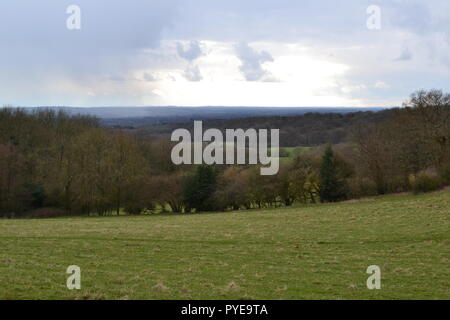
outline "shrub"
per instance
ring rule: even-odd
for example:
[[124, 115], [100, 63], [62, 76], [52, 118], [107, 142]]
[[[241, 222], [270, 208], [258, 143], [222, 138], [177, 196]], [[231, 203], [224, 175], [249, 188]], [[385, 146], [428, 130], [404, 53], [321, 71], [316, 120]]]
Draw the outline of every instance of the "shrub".
[[288, 158], [290, 155], [289, 151], [284, 148], [279, 148], [279, 157], [282, 158]]
[[128, 203], [124, 208], [124, 209], [127, 214], [134, 215], [139, 215], [144, 212], [146, 208], [144, 207], [139, 203]]
[[443, 186], [441, 178], [435, 175], [431, 175], [423, 173], [422, 173], [414, 177], [413, 175], [410, 179], [411, 186], [414, 193], [416, 194], [429, 192], [434, 191], [439, 189]]
[[25, 184], [25, 188], [28, 194], [30, 199], [29, 200], [30, 204], [29, 205], [33, 208], [39, 208], [43, 207], [46, 197], [44, 189], [42, 185], [31, 183], [30, 182]]
[[450, 163], [449, 163], [442, 169], [441, 176], [440, 174], [443, 184], [447, 185], [450, 184]]
[[49, 207], [45, 207], [45, 208], [36, 209], [29, 212], [28, 212], [26, 216], [30, 218], [40, 219], [43, 218], [53, 218], [68, 215], [66, 211], [58, 208]]
[[349, 190], [349, 198], [358, 198], [370, 196], [375, 196], [378, 194], [376, 185], [370, 178], [364, 177], [355, 177], [348, 180]]

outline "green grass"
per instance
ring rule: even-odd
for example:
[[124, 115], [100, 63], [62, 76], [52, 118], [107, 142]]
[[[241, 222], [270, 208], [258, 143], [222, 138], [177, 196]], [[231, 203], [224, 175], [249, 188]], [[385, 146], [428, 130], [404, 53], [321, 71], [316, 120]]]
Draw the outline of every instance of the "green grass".
[[[43, 220], [0, 220], [0, 299], [7, 299], [437, 299], [450, 299], [450, 191], [437, 193], [418, 196], [406, 195], [379, 197], [358, 202], [265, 210], [210, 214], [126, 217], [67, 218]], [[66, 268], [70, 265], [80, 265], [82, 274], [82, 289], [71, 291], [66, 288]], [[380, 265], [382, 272], [382, 290], [368, 290], [366, 286], [366, 270], [369, 265]]]
[[283, 149], [289, 154], [289, 158], [294, 158], [308, 151], [313, 149], [313, 147], [285, 147], [281, 149]]
[[280, 148], [280, 153], [283, 152], [284, 154], [283, 156], [279, 157], [278, 158], [281, 164], [289, 164], [297, 157], [313, 149], [313, 147], [284, 147]]

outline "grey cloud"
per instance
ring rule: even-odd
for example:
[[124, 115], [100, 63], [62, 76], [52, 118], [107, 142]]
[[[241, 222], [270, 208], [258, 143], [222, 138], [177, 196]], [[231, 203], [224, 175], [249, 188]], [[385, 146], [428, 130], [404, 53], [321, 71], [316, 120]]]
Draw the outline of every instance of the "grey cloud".
[[196, 65], [192, 65], [194, 66], [188, 66], [185, 71], [184, 73], [184, 77], [188, 80], [194, 82], [202, 81], [203, 77], [198, 66]]
[[183, 14], [180, 19], [180, 23], [170, 30], [169, 34], [185, 38], [189, 35], [198, 39], [240, 42], [248, 42], [268, 40], [283, 41], [296, 41], [314, 38], [320, 36], [329, 38], [338, 35], [340, 39], [347, 37], [365, 25], [366, 9], [373, 1], [348, 0], [342, 5], [337, 6], [335, 1], [327, 0], [304, 0], [300, 1], [284, 0], [255, 0], [251, 1], [233, 0], [221, 1], [199, 0], [185, 0], [179, 9]]
[[[118, 75], [126, 73], [131, 70], [146, 67], [149, 60], [141, 57], [142, 50], [158, 47], [164, 30], [172, 24], [177, 14], [176, 10], [179, 0], [156, 1], [130, 0], [125, 2], [118, 0], [90, 0], [64, 1], [42, 0], [38, 1], [24, 0], [0, 1], [0, 11], [2, 15], [0, 22], [0, 66], [2, 72], [0, 76], [0, 95], [8, 90], [2, 83], [17, 87], [34, 86], [37, 91], [41, 82], [57, 78], [84, 82], [104, 74]], [[69, 16], [66, 12], [67, 7], [75, 3], [81, 10], [81, 30], [67, 30], [66, 20]]]
[[150, 82], [152, 82], [157, 81], [156, 77], [150, 73], [144, 73], [143, 76], [144, 80]]
[[0, 4], [0, 11], [4, 15], [0, 22], [0, 39], [2, 44], [30, 50], [29, 54], [36, 50], [45, 50], [52, 58], [56, 57], [60, 60], [77, 57], [76, 62], [86, 55], [93, 56], [111, 54], [115, 55], [145, 48], [154, 48], [158, 46], [162, 31], [173, 22], [176, 13], [174, 7], [179, 0], [153, 1], [129, 0], [125, 3], [119, 0], [79, 0], [75, 3], [81, 8], [82, 29], [69, 31], [66, 27], [66, 19], [70, 16], [65, 12], [68, 6], [73, 1], [61, 1], [57, 2], [50, 0], [31, 1], [27, 0], [18, 0], [13, 2], [5, 1]]
[[242, 65], [240, 66], [240, 70], [244, 76], [247, 81], [258, 81], [262, 80], [271, 81], [268, 79], [273, 79], [272, 75], [262, 67], [262, 64], [266, 62], [270, 62], [274, 61], [272, 56], [268, 52], [264, 51], [259, 52], [252, 48], [246, 43], [240, 43], [235, 47], [237, 56], [241, 61]]
[[[387, 12], [387, 17], [389, 20], [390, 24], [403, 30], [408, 30], [420, 34], [432, 31], [435, 20], [432, 18], [429, 4], [423, 1], [411, 0], [393, 0], [395, 1], [388, 2], [383, 5]], [[433, 3], [433, 0], [429, 1]]]
[[179, 56], [185, 59], [190, 62], [191, 62], [198, 58], [202, 55], [202, 51], [200, 45], [198, 41], [190, 41], [186, 48], [179, 41], [177, 44], [177, 52]]
[[197, 59], [203, 54], [202, 50], [198, 41], [193, 40], [189, 42], [186, 47], [181, 42], [177, 42], [177, 52], [180, 57], [188, 61], [190, 63], [185, 70], [183, 75], [188, 81], [197, 82], [203, 80], [203, 77], [200, 70], [198, 65], [194, 65], [193, 62]]
[[400, 54], [395, 60], [398, 61], [406, 61], [411, 60], [413, 56], [411, 51], [407, 45], [404, 45]]
[[[351, 83], [373, 83], [382, 78], [392, 87], [388, 91], [402, 96], [411, 89], [430, 86], [446, 87], [450, 80], [450, 74], [442, 71], [442, 66], [450, 67], [448, 54], [450, 46], [450, 1], [444, 0], [361, 0], [340, 1], [338, 5], [335, 0], [232, 0], [222, 1], [200, 0], [73, 0], [16, 0], [0, 2], [0, 71], [0, 89], [1, 103], [16, 102], [33, 104], [48, 100], [48, 93], [41, 88], [52, 88], [51, 97], [62, 97], [56, 103], [66, 103], [63, 88], [65, 83], [96, 83], [97, 78], [106, 79], [105, 75], [131, 75], [134, 71], [171, 68], [186, 68], [184, 77], [195, 80], [202, 79], [200, 68], [193, 63], [202, 55], [201, 43], [190, 39], [237, 43], [267, 42], [300, 44], [310, 49], [313, 54], [330, 57], [325, 60], [347, 65], [351, 68], [343, 77]], [[276, 81], [263, 67], [264, 61], [272, 61], [270, 54], [256, 51], [242, 43], [236, 50], [242, 63], [241, 71], [248, 81]], [[378, 4], [382, 10], [382, 30], [372, 31], [366, 29], [366, 8], [372, 4]], [[66, 30], [66, 8], [72, 4], [80, 5], [82, 17], [82, 29], [78, 31]], [[174, 55], [148, 53], [148, 48], [158, 49], [161, 40], [181, 41]], [[110, 96], [92, 98], [93, 103], [106, 104], [110, 101], [127, 101], [127, 97]], [[399, 52], [398, 44], [408, 41], [408, 47]], [[430, 71], [429, 61], [436, 65], [436, 72]], [[400, 61], [411, 60], [408, 64], [396, 63], [395, 58]]]
[[117, 75], [113, 75], [106, 77], [106, 81], [107, 80], [118, 82], [123, 82], [127, 80], [126, 77], [125, 77], [121, 75], [115, 74]]

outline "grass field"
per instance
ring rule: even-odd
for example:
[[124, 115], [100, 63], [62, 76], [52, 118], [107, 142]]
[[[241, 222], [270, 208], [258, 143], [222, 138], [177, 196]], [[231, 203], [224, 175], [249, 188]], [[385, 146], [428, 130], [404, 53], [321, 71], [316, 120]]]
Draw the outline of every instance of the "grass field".
[[[338, 204], [228, 213], [163, 216], [68, 218], [41, 220], [0, 220], [0, 299], [360, 299], [450, 299], [450, 191], [419, 196], [405, 195], [388, 196]], [[70, 291], [66, 287], [66, 268], [70, 265], [81, 266], [82, 289]], [[382, 272], [382, 290], [368, 290], [366, 285], [368, 265], [380, 265]]]
[[285, 147], [281, 148], [289, 155], [289, 158], [294, 158], [305, 153], [305, 152], [313, 149], [313, 147]]

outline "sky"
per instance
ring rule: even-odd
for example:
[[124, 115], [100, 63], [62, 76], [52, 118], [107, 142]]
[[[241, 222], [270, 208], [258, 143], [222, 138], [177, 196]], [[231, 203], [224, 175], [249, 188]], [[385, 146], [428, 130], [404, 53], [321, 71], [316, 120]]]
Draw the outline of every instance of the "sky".
[[414, 90], [437, 88], [448, 92], [450, 80], [450, 1], [446, 0], [333, 0], [69, 0], [2, 0], [0, 7], [0, 104], [18, 106], [259, 106], [400, 106]]

